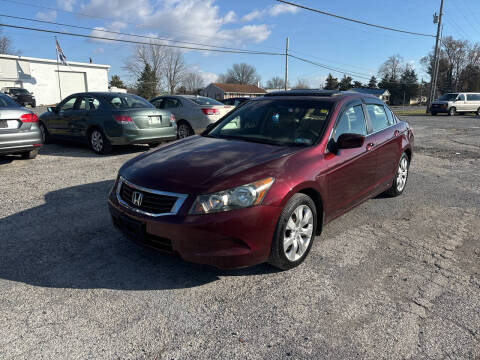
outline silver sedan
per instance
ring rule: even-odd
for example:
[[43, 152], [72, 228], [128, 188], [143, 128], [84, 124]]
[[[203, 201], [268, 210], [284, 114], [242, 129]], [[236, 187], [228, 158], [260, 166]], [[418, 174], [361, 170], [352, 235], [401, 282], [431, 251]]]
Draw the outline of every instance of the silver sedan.
[[163, 96], [151, 99], [150, 102], [159, 109], [164, 109], [169, 111], [174, 114], [177, 122], [177, 127], [178, 137], [182, 138], [190, 136], [196, 133], [201, 133], [210, 124], [215, 122], [229, 112], [234, 109], [234, 106], [226, 105], [216, 100], [206, 97], [190, 95], [174, 95], [170, 96]]

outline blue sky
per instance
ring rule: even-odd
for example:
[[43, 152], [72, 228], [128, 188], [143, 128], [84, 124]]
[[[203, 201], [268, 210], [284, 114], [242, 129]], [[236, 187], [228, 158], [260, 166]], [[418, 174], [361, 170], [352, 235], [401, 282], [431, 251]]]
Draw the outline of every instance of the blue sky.
[[[380, 64], [390, 55], [399, 54], [416, 68], [420, 78], [424, 75], [419, 59], [428, 53], [434, 45], [434, 39], [390, 32], [344, 21], [281, 4], [273, 0], [104, 0], [1, 0], [1, 14], [53, 21], [88, 27], [105, 28], [123, 32], [166, 37], [173, 39], [255, 50], [284, 52], [286, 36], [290, 37], [290, 48], [293, 54], [349, 72], [359, 74], [353, 78], [361, 81], [377, 72]], [[365, 21], [416, 32], [434, 34], [437, 28], [432, 22], [433, 13], [438, 12], [439, 0], [415, 0], [399, 1], [351, 0], [329, 1], [295, 0], [297, 3]], [[207, 82], [215, 80], [215, 75], [225, 72], [234, 62], [246, 62], [255, 66], [264, 83], [273, 76], [284, 76], [284, 58], [280, 56], [225, 54], [206, 54], [202, 52], [186, 51], [185, 58], [187, 65], [194, 70], [201, 72]], [[127, 81], [127, 73], [122, 68], [124, 59], [132, 53], [132, 45], [120, 43], [115, 44], [59, 35], [59, 41], [69, 61], [87, 62], [90, 56], [94, 62], [111, 65], [110, 75], [118, 74]], [[480, 14], [480, 0], [445, 0], [445, 21], [444, 34], [475, 42], [480, 40], [480, 19], [475, 14]], [[53, 35], [15, 29], [3, 28], [3, 32], [11, 37], [24, 56], [55, 58], [55, 49]], [[291, 82], [302, 79], [317, 87], [322, 83], [329, 71], [291, 59], [289, 68]], [[1, 16], [2, 23], [37, 27], [89, 34], [89, 31], [11, 19]], [[74, 12], [87, 14], [93, 17], [79, 16]], [[342, 73], [333, 73], [336, 77], [342, 77]]]

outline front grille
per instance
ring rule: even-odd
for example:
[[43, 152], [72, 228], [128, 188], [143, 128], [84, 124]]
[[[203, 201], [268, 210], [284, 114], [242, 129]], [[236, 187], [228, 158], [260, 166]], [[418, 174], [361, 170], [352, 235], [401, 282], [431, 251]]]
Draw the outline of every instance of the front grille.
[[[121, 199], [129, 206], [147, 213], [154, 214], [172, 213], [173, 208], [178, 199], [178, 197], [163, 195], [137, 189], [123, 182], [121, 185], [120, 194]], [[142, 194], [142, 200], [140, 205], [135, 205], [133, 201], [134, 192]]]

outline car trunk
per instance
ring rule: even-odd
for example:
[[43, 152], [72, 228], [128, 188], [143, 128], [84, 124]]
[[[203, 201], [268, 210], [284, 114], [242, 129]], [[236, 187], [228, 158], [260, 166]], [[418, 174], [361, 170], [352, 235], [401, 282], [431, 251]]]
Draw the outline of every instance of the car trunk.
[[215, 121], [219, 119], [234, 109], [234, 106], [230, 105], [200, 105], [201, 108], [203, 113], [210, 119]]
[[118, 115], [129, 116], [135, 125], [140, 129], [160, 128], [167, 127], [171, 127], [170, 116], [170, 112], [153, 109], [130, 109], [128, 110], [118, 112]]
[[22, 130], [27, 130], [31, 127], [31, 123], [24, 123], [20, 120], [20, 116], [28, 112], [14, 109], [0, 109], [0, 132], [14, 132]]

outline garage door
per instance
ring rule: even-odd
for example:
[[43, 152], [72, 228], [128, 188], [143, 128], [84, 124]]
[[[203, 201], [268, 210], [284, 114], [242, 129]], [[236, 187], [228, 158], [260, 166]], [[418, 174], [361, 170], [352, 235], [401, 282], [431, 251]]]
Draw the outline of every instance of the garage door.
[[86, 74], [83, 72], [60, 72], [60, 82], [61, 86], [62, 98], [64, 98], [74, 93], [83, 92], [87, 91], [86, 82]]

